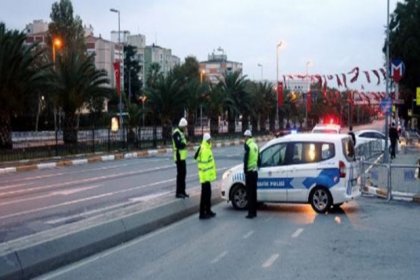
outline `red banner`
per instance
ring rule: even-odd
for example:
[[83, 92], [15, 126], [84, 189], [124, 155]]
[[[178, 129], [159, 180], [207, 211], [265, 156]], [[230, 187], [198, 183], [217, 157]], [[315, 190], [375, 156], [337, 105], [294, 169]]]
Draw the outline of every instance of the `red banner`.
[[282, 82], [278, 82], [277, 89], [277, 106], [280, 107], [282, 106], [284, 101], [283, 98], [283, 84]]
[[306, 108], [308, 114], [311, 110], [312, 106], [312, 96], [311, 91], [309, 91], [307, 92], [306, 101]]
[[116, 87], [118, 97], [120, 95], [121, 87], [121, 79], [120, 66], [120, 62], [114, 62], [113, 64], [114, 68], [115, 85]]

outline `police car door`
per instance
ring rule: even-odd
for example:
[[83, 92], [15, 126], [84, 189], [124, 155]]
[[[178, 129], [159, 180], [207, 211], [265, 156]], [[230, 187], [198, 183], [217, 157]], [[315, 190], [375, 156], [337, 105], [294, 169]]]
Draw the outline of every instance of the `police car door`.
[[287, 196], [289, 202], [303, 202], [307, 201], [310, 189], [312, 186], [312, 182], [311, 178], [315, 177], [318, 171], [317, 169], [318, 165], [316, 161], [318, 151], [317, 144], [312, 142], [294, 142], [289, 144], [289, 148], [292, 156], [288, 164], [288, 172], [287, 174], [290, 179]]
[[258, 172], [257, 197], [259, 201], [267, 201], [278, 202], [287, 200], [287, 192], [285, 180], [286, 180], [286, 166], [284, 165], [286, 156], [287, 143], [276, 143], [260, 152], [260, 164]]

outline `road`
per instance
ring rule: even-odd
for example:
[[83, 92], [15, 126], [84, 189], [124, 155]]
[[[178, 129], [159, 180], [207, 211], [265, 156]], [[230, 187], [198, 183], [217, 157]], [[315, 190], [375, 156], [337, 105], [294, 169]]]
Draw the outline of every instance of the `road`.
[[[175, 192], [176, 167], [172, 160], [172, 154], [167, 153], [153, 157], [100, 163], [20, 173], [8, 174], [0, 177], [0, 243], [70, 223], [76, 222], [111, 210], [117, 209], [144, 202], [153, 197], [164, 195]], [[214, 149], [219, 176], [228, 168], [241, 162], [243, 151], [241, 146]], [[199, 187], [196, 162], [190, 157], [187, 162], [187, 190]]]
[[412, 218], [418, 216], [418, 205], [404, 202], [389, 202], [375, 198], [362, 197], [357, 200], [342, 206], [342, 210], [324, 215], [315, 213], [309, 205], [267, 205], [259, 210], [257, 219], [251, 220], [245, 219], [246, 212], [233, 210], [231, 206], [223, 202], [213, 208], [217, 214], [216, 218], [203, 221], [198, 219], [198, 215], [194, 215], [160, 230], [40, 277], [38, 279], [154, 279], [335, 279], [417, 279], [420, 272], [418, 261], [420, 257], [420, 236], [418, 232], [420, 225], [420, 219]]

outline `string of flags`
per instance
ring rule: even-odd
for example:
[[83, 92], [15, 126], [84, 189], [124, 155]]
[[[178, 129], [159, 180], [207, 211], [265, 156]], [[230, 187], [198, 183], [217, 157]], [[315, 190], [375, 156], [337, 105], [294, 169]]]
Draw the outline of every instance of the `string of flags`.
[[[308, 75], [294, 74], [283, 75], [284, 84], [286, 84], [286, 79], [295, 80], [309, 79], [313, 82], [318, 82], [324, 87], [326, 87], [328, 83], [336, 82], [338, 88], [343, 87], [348, 88], [347, 82], [352, 83], [356, 82], [361, 76], [365, 78], [366, 82], [369, 83], [376, 82], [376, 85], [380, 85], [381, 81], [386, 79], [386, 72], [384, 68], [360, 71], [360, 67], [355, 67], [347, 73], [321, 75], [321, 74]], [[374, 80], [370, 77], [375, 77], [376, 79]], [[365, 75], [360, 75], [361, 72]]]

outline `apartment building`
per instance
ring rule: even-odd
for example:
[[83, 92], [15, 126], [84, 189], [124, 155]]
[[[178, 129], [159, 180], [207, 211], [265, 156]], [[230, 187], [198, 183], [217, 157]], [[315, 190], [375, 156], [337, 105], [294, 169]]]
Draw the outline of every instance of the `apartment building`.
[[213, 83], [218, 83], [223, 76], [228, 73], [232, 73], [238, 71], [241, 73], [243, 68], [242, 63], [227, 60], [227, 56], [223, 49], [219, 48], [217, 50], [213, 50], [213, 52], [208, 55], [208, 61], [203, 61], [199, 63], [200, 72], [203, 73], [206, 79]]

